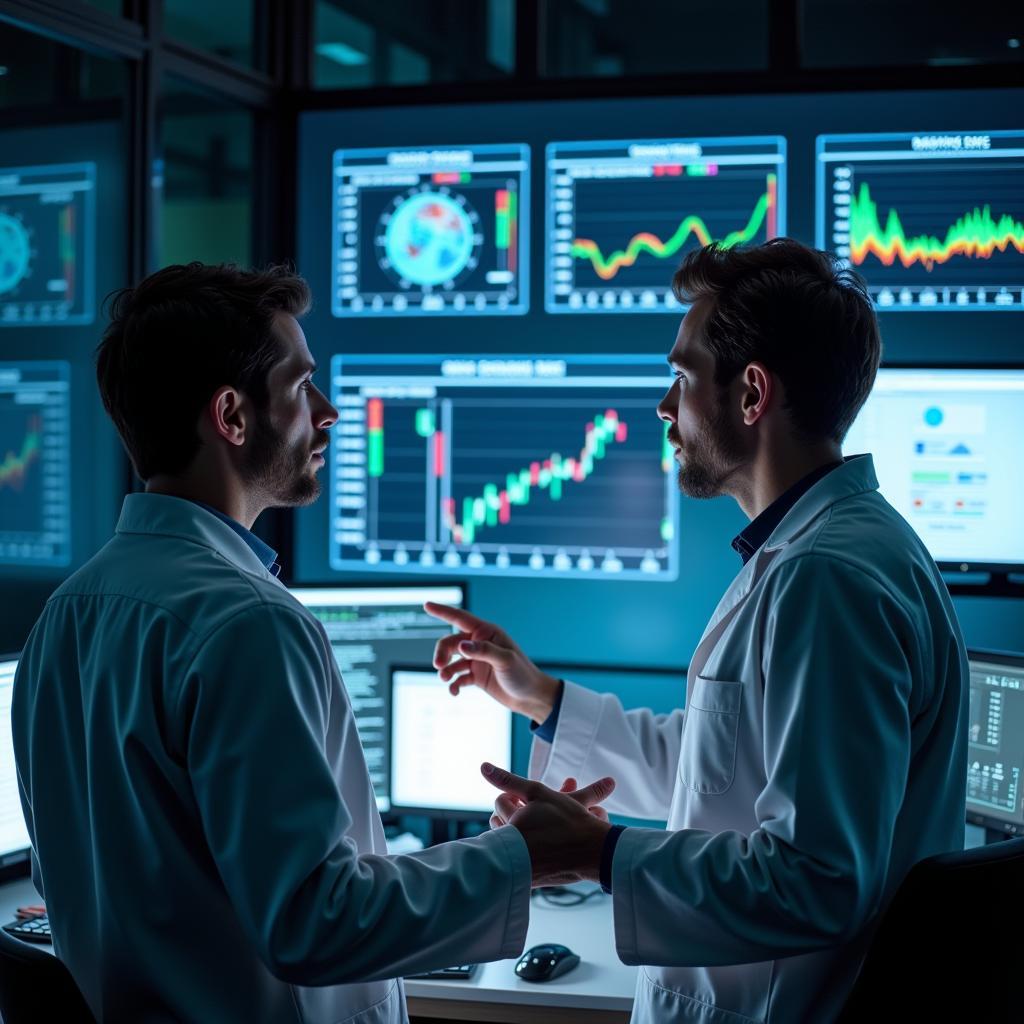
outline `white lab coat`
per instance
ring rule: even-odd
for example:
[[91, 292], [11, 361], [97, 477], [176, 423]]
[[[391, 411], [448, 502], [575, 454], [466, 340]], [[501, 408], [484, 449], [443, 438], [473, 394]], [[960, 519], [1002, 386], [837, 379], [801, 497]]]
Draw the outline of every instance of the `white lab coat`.
[[30, 637], [16, 678], [12, 719], [23, 802], [57, 948], [98, 1018], [107, 1021], [307, 1022], [311, 1024], [396, 1024], [407, 1019], [400, 975], [420, 969], [517, 956], [526, 940], [531, 873], [528, 851], [518, 830], [509, 829], [407, 856], [389, 858], [351, 707], [324, 631], [228, 525], [194, 503], [157, 494], [127, 496], [115, 538], [53, 594]]
[[968, 680], [964, 645], [948, 593], [931, 558], [911, 528], [880, 496], [870, 456], [860, 456], [833, 470], [803, 495], [737, 577], [718, 606], [688, 667], [686, 712], [624, 711], [618, 701], [567, 683], [553, 744], [535, 740], [530, 773], [553, 787], [570, 775], [586, 781], [609, 773], [619, 782], [608, 809], [642, 818], [667, 820], [667, 829], [629, 828], [618, 841], [612, 868], [615, 940], [622, 961], [641, 965], [633, 1021], [716, 1023], [833, 1021], [852, 986], [879, 912], [911, 866], [924, 856], [963, 847]]

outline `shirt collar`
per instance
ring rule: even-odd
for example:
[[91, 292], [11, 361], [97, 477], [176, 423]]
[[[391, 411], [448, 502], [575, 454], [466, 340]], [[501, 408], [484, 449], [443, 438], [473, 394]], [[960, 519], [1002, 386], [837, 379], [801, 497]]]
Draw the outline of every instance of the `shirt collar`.
[[801, 497], [816, 483], [833, 470], [842, 465], [845, 460], [840, 460], [820, 467], [808, 474], [787, 490], [756, 517], [732, 540], [731, 545], [745, 564], [768, 539], [785, 516]]
[[277, 562], [277, 552], [256, 535], [234, 519], [217, 509], [205, 503], [192, 499], [195, 504], [214, 515], [232, 529], [249, 547], [266, 568], [275, 576], [279, 575], [281, 567]]

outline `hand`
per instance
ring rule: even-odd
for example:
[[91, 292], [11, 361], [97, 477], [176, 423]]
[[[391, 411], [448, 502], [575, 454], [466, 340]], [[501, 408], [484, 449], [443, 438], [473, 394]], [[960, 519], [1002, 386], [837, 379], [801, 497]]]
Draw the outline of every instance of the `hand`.
[[485, 763], [481, 769], [486, 779], [504, 792], [496, 801], [492, 823], [497, 820], [517, 828], [522, 834], [530, 853], [534, 886], [563, 884], [583, 880], [599, 881], [601, 856], [610, 825], [595, 813], [598, 804], [609, 796], [615, 787], [614, 779], [604, 778], [580, 790], [575, 789], [575, 780], [565, 780], [561, 793]]
[[424, 606], [427, 612], [453, 626], [460, 631], [439, 640], [435, 648], [433, 663], [442, 681], [449, 683], [449, 690], [454, 697], [465, 686], [475, 685], [503, 705], [541, 724], [551, 713], [560, 684], [556, 679], [538, 669], [502, 629], [463, 610], [428, 601]]
[[[519, 797], [509, 793], [506, 793], [496, 799], [495, 812], [490, 816], [489, 824], [492, 830], [508, 824], [511, 816], [518, 808], [525, 806], [525, 802]], [[562, 793], [572, 793], [577, 791], [578, 785], [576, 779], [570, 777], [566, 778], [559, 790]], [[607, 811], [602, 807], [596, 805], [587, 808], [589, 812], [600, 820], [607, 822], [609, 820]]]

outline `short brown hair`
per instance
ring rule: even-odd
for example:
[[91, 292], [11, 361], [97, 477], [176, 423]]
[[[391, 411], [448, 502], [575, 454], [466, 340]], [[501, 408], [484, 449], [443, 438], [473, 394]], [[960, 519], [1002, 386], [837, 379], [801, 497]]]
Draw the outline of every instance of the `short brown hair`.
[[122, 289], [112, 297], [109, 322], [97, 351], [97, 379], [103, 403], [118, 430], [138, 475], [145, 481], [155, 474], [178, 474], [185, 470], [198, 452], [201, 442], [195, 426], [201, 411], [218, 387], [231, 386], [245, 392], [260, 411], [268, 404], [267, 372], [282, 357], [272, 328], [275, 312], [301, 316], [311, 305], [308, 284], [287, 266], [271, 266], [263, 270], [246, 270], [231, 264], [206, 265], [195, 262], [169, 266], [151, 275], [135, 287]]
[[750, 361], [760, 361], [781, 380], [786, 393], [786, 406], [798, 435], [808, 438], [842, 441], [873, 386], [882, 353], [878, 321], [862, 278], [831, 255], [785, 237], [756, 246], [730, 249], [714, 243], [687, 254], [673, 278], [673, 292], [679, 300], [689, 304], [708, 297], [714, 303], [705, 323], [703, 340], [716, 359], [716, 382], [724, 388]]

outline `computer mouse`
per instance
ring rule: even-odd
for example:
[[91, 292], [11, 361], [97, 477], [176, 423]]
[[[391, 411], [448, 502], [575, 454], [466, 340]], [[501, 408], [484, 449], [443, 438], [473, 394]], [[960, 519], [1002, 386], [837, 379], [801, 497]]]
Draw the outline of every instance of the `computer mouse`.
[[520, 979], [530, 982], [545, 982], [553, 980], [569, 972], [579, 964], [581, 958], [564, 945], [556, 944], [541, 944], [526, 950], [516, 965], [515, 972]]

